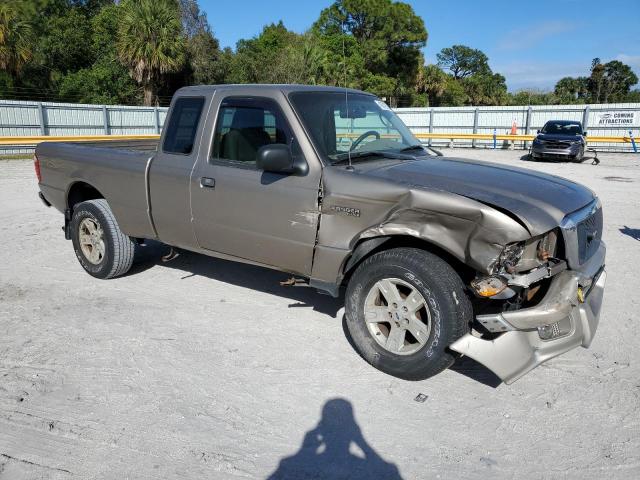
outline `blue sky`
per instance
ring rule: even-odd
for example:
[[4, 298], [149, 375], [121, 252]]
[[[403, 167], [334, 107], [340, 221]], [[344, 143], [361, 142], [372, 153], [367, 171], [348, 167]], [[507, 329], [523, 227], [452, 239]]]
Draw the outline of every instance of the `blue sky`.
[[[481, 49], [488, 55], [492, 69], [505, 75], [510, 91], [525, 88], [551, 89], [557, 80], [565, 76], [587, 75], [592, 58], [599, 57], [604, 61], [618, 59], [632, 66], [640, 77], [640, 0], [609, 0], [539, 0], [525, 3], [517, 0], [474, 1], [470, 0], [406, 0], [424, 20], [429, 36], [424, 53], [428, 63], [436, 63], [435, 55], [441, 48], [458, 43]], [[256, 36], [265, 24], [282, 20], [289, 29], [302, 33], [316, 20], [321, 10], [333, 2], [326, 0], [200, 0], [200, 5], [207, 13], [209, 21], [222, 46], [234, 47], [238, 39]]]

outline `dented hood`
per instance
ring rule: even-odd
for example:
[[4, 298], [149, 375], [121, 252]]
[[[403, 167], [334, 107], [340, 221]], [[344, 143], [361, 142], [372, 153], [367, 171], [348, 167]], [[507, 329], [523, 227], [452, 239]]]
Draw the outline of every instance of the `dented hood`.
[[415, 188], [439, 190], [461, 195], [509, 212], [517, 217], [528, 229], [532, 235], [540, 234], [557, 227], [566, 215], [583, 207], [594, 199], [594, 194], [586, 187], [559, 177], [517, 167], [511, 167], [480, 161], [443, 157], [424, 157], [417, 159], [388, 163], [370, 162], [357, 164], [358, 173], [409, 185]]

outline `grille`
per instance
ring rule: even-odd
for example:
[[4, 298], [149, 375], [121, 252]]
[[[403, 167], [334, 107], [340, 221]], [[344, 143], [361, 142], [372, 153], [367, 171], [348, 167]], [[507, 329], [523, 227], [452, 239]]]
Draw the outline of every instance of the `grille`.
[[565, 149], [570, 148], [571, 144], [567, 142], [557, 141], [544, 141], [544, 146], [549, 149]]
[[587, 260], [597, 251], [600, 244], [603, 226], [603, 217], [602, 208], [598, 208], [594, 213], [582, 221], [577, 225], [578, 247], [578, 253], [580, 265]]

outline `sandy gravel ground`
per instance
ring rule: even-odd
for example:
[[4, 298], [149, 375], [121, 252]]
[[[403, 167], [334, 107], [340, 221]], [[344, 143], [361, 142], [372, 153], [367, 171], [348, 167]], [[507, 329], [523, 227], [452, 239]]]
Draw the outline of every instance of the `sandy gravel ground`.
[[[590, 350], [578, 349], [545, 364], [511, 386], [495, 385], [485, 371], [465, 361], [435, 378], [414, 383], [391, 378], [369, 367], [352, 349], [343, 332], [341, 302], [306, 289], [287, 289], [278, 285], [284, 274], [189, 254], [165, 265], [159, 261], [161, 246], [150, 250], [129, 276], [111, 281], [98, 281], [83, 272], [61, 230], [62, 216], [40, 204], [30, 161], [0, 161], [0, 479], [115, 479], [174, 478], [325, 479], [543, 478], [618, 479], [640, 478], [640, 304], [640, 156], [603, 154], [601, 166], [522, 162], [520, 151], [460, 150], [450, 153], [542, 170], [585, 183], [600, 194], [605, 210], [609, 276], [601, 325]], [[423, 403], [414, 400], [418, 393], [428, 396]]]

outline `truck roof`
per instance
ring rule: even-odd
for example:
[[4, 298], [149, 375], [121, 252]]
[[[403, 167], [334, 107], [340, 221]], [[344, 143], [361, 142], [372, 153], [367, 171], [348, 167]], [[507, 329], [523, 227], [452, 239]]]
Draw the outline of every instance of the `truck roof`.
[[209, 93], [215, 90], [226, 90], [230, 89], [237, 90], [242, 90], [244, 89], [253, 91], [257, 90], [272, 91], [280, 91], [287, 94], [294, 92], [344, 92], [370, 95], [374, 94], [354, 89], [348, 88], [329, 86], [308, 85], [296, 84], [225, 84], [221, 85], [205, 85], [189, 86], [179, 89], [176, 93], [182, 94], [187, 93]]
[[550, 120], [545, 123], [554, 123], [560, 125], [581, 125], [581, 122], [576, 120]]

